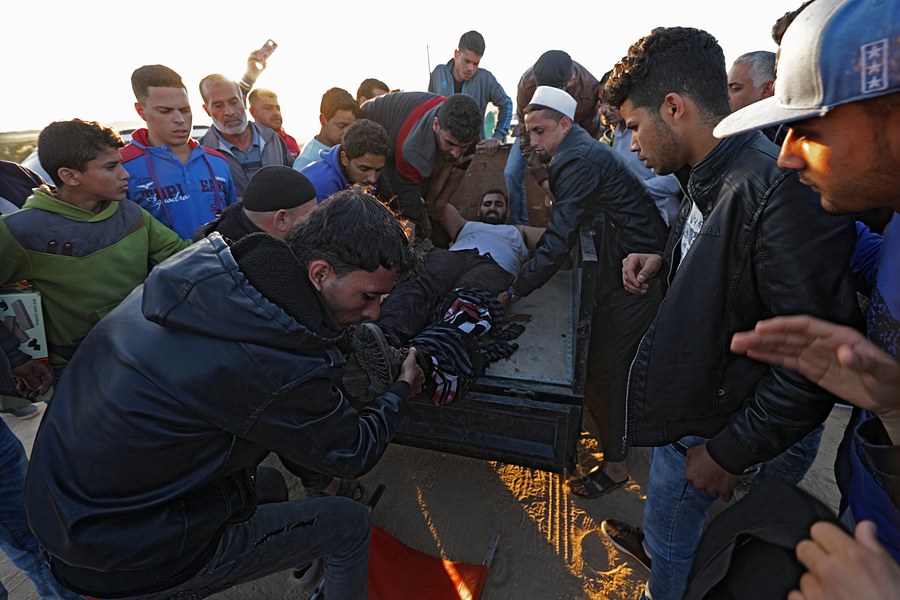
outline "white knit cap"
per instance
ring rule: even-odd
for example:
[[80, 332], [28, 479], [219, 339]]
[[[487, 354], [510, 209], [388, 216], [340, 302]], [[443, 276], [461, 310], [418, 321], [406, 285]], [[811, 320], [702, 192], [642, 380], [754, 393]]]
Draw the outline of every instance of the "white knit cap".
[[574, 120], [577, 103], [575, 99], [565, 91], [561, 89], [549, 86], [538, 86], [531, 100], [530, 105], [537, 105], [553, 109]]

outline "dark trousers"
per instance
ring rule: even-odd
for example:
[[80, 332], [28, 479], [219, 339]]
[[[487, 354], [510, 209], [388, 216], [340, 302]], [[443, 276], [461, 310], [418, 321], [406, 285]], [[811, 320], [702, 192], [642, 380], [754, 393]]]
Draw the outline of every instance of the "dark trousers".
[[402, 346], [429, 324], [438, 303], [445, 295], [457, 288], [474, 288], [497, 294], [507, 289], [514, 277], [488, 256], [480, 256], [476, 250], [451, 251], [436, 249], [426, 255], [423, 269], [411, 279], [398, 284], [381, 305], [380, 316], [376, 322], [385, 333], [391, 345], [398, 347]]
[[131, 597], [131, 600], [158, 600], [174, 598], [183, 600], [203, 598], [238, 584], [254, 580], [276, 572], [296, 568], [320, 557], [325, 557], [326, 592], [329, 599], [363, 600], [368, 598], [367, 585], [368, 549], [371, 524], [367, 507], [348, 498], [328, 497], [286, 502], [287, 492], [283, 477], [276, 469], [260, 468], [257, 472], [257, 493], [261, 504], [248, 520], [227, 525], [214, 556], [194, 577], [170, 590]]
[[628, 293], [624, 288], [616, 288], [598, 298], [594, 308], [588, 359], [588, 369], [585, 392], [585, 403], [596, 425], [605, 460], [616, 462], [626, 460], [627, 448], [625, 444], [625, 405], [628, 372], [640, 340], [654, 317], [662, 298], [660, 283], [653, 279], [647, 295], [639, 296]]

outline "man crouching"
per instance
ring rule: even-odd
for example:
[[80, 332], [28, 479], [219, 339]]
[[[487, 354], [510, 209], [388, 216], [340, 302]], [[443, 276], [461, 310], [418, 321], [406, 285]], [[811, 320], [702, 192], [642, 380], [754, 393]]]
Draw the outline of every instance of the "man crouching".
[[283, 461], [349, 479], [373, 468], [394, 434], [405, 398], [419, 392], [424, 377], [411, 350], [395, 383], [358, 412], [338, 389], [346, 360], [337, 346], [348, 326], [379, 315], [380, 299], [413, 263], [405, 232], [388, 210], [369, 195], [350, 189], [331, 198], [295, 229], [288, 243], [264, 234], [251, 234], [230, 246], [216, 233], [163, 264], [87, 337], [54, 398], [35, 441], [26, 493], [29, 524], [49, 556], [55, 578], [75, 592], [98, 597], [201, 597], [325, 556], [328, 599], [367, 598], [369, 518], [365, 506], [342, 496], [289, 501], [281, 474], [258, 465], [272, 451]]

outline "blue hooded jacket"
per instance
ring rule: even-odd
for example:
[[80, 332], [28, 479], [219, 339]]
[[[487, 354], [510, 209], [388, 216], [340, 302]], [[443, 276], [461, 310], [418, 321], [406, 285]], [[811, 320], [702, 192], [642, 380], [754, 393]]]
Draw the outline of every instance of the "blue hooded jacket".
[[299, 171], [313, 183], [316, 190], [317, 205], [331, 195], [350, 186], [350, 184], [340, 167], [339, 156], [342, 144], [338, 144], [326, 151], [320, 153], [321, 159], [308, 165]]
[[145, 128], [134, 131], [131, 142], [121, 150], [123, 165], [130, 175], [128, 197], [184, 239], [189, 239], [197, 228], [218, 217], [226, 208], [237, 201], [236, 192], [228, 164], [222, 155], [215, 151], [201, 146], [193, 140], [189, 140], [192, 152], [186, 164], [182, 164], [176, 155], [166, 146], [153, 146], [150, 142], [148, 132]]

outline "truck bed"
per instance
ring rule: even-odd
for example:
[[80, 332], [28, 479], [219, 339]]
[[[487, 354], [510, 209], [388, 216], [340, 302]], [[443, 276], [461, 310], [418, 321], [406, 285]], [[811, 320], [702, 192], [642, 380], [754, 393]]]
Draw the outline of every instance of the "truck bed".
[[511, 357], [492, 364], [465, 396], [448, 405], [435, 406], [429, 397], [420, 395], [407, 402], [394, 442], [438, 451], [503, 462], [556, 472], [574, 468], [577, 440], [580, 433], [587, 351], [597, 262], [589, 229], [583, 229], [573, 269], [559, 271], [543, 286], [509, 307], [507, 320], [524, 324], [525, 331], [515, 342], [520, 347]]

